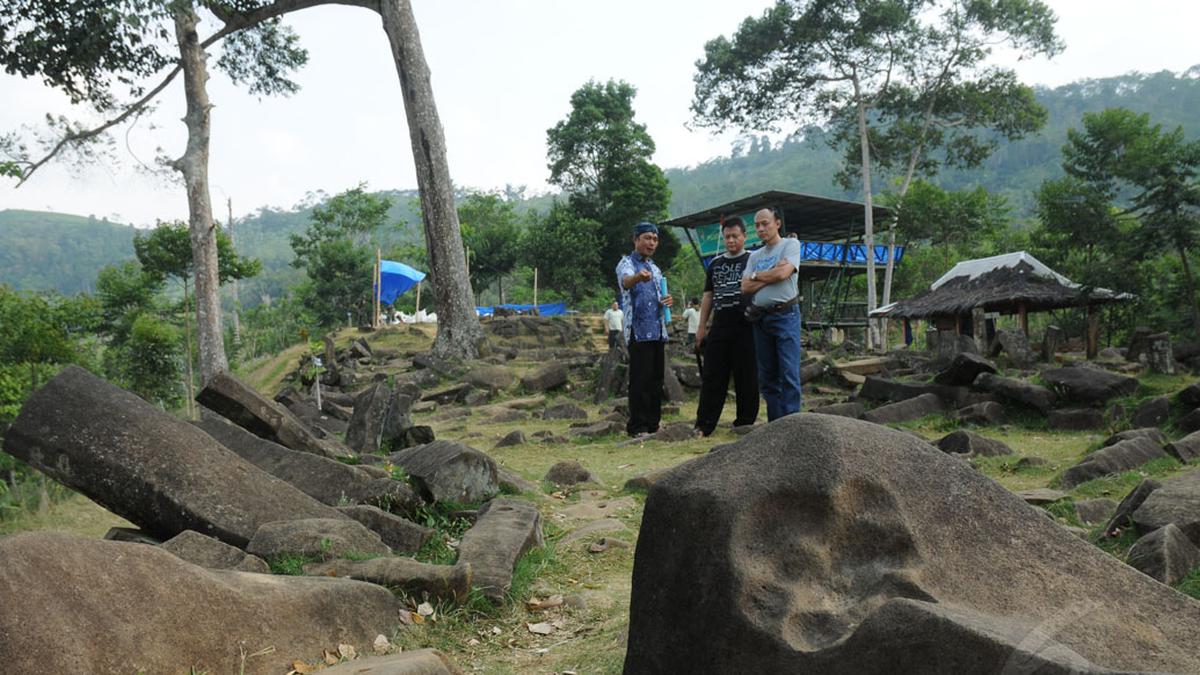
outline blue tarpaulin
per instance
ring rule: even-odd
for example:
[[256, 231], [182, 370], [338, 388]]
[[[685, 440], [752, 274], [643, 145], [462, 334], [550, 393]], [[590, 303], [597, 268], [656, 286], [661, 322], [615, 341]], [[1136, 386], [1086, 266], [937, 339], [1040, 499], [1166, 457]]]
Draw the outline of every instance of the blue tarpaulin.
[[[867, 247], [863, 244], [847, 244], [838, 243], [801, 241], [801, 264], [808, 263], [825, 263], [855, 265], [865, 265], [867, 261]], [[886, 265], [888, 254], [888, 245], [875, 245], [874, 250], [875, 264], [880, 265]], [[904, 257], [905, 247], [897, 245], [894, 249], [894, 264], [899, 264]], [[707, 256], [703, 259], [706, 267], [716, 255]]]
[[426, 277], [426, 274], [409, 266], [399, 262], [387, 260], [382, 260], [381, 265], [380, 300], [384, 304], [391, 305], [395, 303], [396, 298], [404, 293]]
[[[492, 316], [496, 307], [528, 313], [532, 311], [535, 306], [531, 304], [501, 304], [494, 307], [477, 307], [477, 313], [481, 316]], [[538, 313], [542, 316], [555, 316], [567, 314], [567, 310], [565, 302], [542, 304], [537, 305]]]

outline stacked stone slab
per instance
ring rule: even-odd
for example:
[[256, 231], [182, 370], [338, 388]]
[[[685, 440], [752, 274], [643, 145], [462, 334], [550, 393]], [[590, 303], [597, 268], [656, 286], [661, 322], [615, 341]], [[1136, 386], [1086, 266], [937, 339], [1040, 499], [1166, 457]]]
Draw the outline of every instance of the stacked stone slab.
[[306, 517], [345, 518], [340, 513], [237, 456], [201, 430], [100, 379], [78, 366], [69, 366], [30, 397], [5, 437], [5, 450], [62, 483], [77, 490], [163, 541], [190, 529], [243, 548], [263, 523]]
[[528, 502], [503, 498], [492, 500], [481, 510], [476, 522], [463, 536], [459, 548], [459, 563], [469, 563], [474, 573], [474, 584], [490, 599], [497, 602], [502, 601], [510, 589], [515, 567], [520, 558], [530, 549], [543, 544], [540, 515], [536, 506]]
[[1136, 468], [1151, 460], [1168, 457], [1161, 445], [1148, 438], [1142, 437], [1134, 437], [1100, 449], [1086, 456], [1078, 463], [1065, 471], [1061, 479], [1062, 485], [1067, 488], [1072, 488], [1086, 481]]

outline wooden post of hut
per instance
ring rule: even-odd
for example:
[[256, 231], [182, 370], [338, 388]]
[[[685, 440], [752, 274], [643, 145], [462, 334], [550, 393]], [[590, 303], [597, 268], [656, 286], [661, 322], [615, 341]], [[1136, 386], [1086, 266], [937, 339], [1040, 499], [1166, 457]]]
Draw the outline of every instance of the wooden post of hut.
[[1087, 306], [1086, 350], [1088, 360], [1094, 360], [1098, 354], [1099, 316], [1097, 308], [1093, 303]]
[[1026, 306], [1023, 302], [1018, 305], [1018, 313], [1021, 330], [1027, 339], [1030, 333], [1029, 332], [1028, 315]]
[[972, 326], [974, 342], [979, 354], [986, 354], [988, 346], [987, 341], [987, 332], [984, 308], [980, 306], [972, 308]]

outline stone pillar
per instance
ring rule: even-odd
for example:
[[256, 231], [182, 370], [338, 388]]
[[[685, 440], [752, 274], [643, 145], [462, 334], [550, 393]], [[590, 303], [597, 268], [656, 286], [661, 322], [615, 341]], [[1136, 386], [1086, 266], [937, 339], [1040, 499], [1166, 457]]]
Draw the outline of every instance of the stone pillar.
[[1164, 333], [1153, 334], [1147, 338], [1146, 354], [1149, 368], [1151, 372], [1171, 375], [1175, 374], [1175, 362], [1169, 333]]
[[1054, 325], [1049, 325], [1045, 331], [1042, 352], [1043, 360], [1050, 362], [1054, 362], [1054, 356], [1064, 341], [1064, 332], [1061, 327]]
[[1087, 310], [1086, 349], [1086, 356], [1088, 360], [1093, 360], [1098, 356], [1099, 312], [1095, 305], [1088, 305]]
[[976, 307], [972, 309], [972, 325], [974, 341], [979, 354], [987, 353], [988, 346], [987, 341], [987, 330], [986, 321], [984, 315], [985, 313], [983, 307]]

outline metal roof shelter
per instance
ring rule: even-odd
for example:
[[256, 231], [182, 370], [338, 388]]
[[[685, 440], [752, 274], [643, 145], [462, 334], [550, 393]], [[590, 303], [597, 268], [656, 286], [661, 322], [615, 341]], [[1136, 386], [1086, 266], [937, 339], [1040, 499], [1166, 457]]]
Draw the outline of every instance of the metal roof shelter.
[[[849, 277], [866, 271], [868, 253], [861, 241], [865, 234], [863, 203], [783, 191], [767, 191], [666, 221], [662, 225], [682, 228], [698, 257], [705, 263], [724, 251], [719, 222], [721, 216], [738, 215], [747, 225], [746, 247], [751, 250], [761, 244], [753, 228], [754, 214], [762, 208], [775, 208], [781, 210], [784, 234], [795, 234], [801, 242], [802, 258], [799, 273], [802, 287], [804, 324], [809, 328], [831, 326], [866, 326], [865, 302], [849, 302]], [[888, 253], [887, 245], [876, 245], [872, 253], [878, 266], [886, 265]], [[890, 210], [877, 206], [872, 209], [875, 223], [883, 223], [892, 216]], [[896, 265], [903, 259], [904, 247], [896, 246], [893, 253]]]

